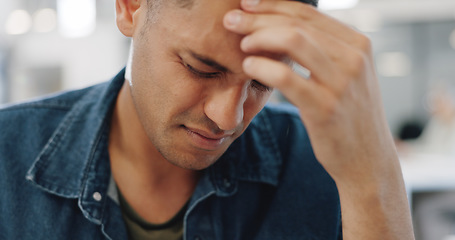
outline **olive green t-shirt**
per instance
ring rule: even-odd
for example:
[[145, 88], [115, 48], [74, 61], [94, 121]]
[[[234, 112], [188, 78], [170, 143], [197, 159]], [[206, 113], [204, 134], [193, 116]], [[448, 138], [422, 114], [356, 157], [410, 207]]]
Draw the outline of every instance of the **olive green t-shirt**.
[[153, 224], [148, 222], [138, 215], [134, 209], [130, 206], [118, 190], [118, 195], [123, 217], [128, 230], [129, 240], [183, 240], [183, 220], [187, 205], [184, 206], [172, 219], [165, 223], [161, 224]]

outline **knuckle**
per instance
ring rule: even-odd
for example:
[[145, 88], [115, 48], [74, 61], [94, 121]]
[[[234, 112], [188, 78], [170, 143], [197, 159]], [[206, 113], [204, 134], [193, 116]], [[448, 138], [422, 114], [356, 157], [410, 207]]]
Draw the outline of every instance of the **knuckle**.
[[287, 69], [283, 67], [276, 70], [275, 75], [276, 73], [276, 81], [277, 87], [289, 86], [291, 78], [292, 77], [292, 73], [290, 69]]
[[348, 63], [347, 71], [349, 75], [349, 76], [356, 77], [360, 76], [363, 72], [367, 65], [367, 61], [366, 57], [363, 53], [359, 52], [354, 52], [350, 57]]
[[323, 116], [325, 116], [325, 119], [332, 119], [337, 113], [337, 101], [333, 100], [331, 101], [326, 99], [326, 101], [323, 101], [322, 105], [321, 103], [320, 109], [322, 112]]
[[372, 43], [370, 39], [366, 36], [362, 34], [359, 33], [358, 37], [357, 38], [357, 44], [360, 50], [364, 52], [370, 52], [372, 48]]
[[296, 27], [292, 27], [294, 28], [291, 28], [291, 31], [287, 31], [285, 35], [283, 36], [284, 38], [284, 46], [287, 46], [295, 49], [300, 45], [301, 45], [303, 41], [302, 41], [304, 37], [303, 36], [300, 29]]
[[250, 28], [250, 27], [255, 25], [256, 23], [255, 18], [249, 14], [243, 13], [242, 14], [241, 21], [239, 23], [239, 27], [244, 30], [246, 30]]
[[288, 22], [288, 26], [292, 28], [302, 28], [306, 25], [302, 24], [302, 23], [301, 19], [297, 18], [290, 18]]
[[318, 11], [316, 8], [309, 4], [296, 4], [299, 6], [296, 6], [296, 12], [298, 12], [300, 17], [305, 18], [303, 19], [308, 19], [313, 18], [317, 13], [318, 15]]

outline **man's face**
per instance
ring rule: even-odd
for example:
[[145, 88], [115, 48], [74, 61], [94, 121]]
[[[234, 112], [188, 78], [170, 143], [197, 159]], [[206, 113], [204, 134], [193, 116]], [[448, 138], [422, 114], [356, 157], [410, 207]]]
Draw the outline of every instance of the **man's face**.
[[270, 89], [251, 79], [243, 73], [242, 62], [246, 55], [239, 48], [241, 36], [229, 32], [223, 27], [222, 20], [227, 11], [239, 7], [239, 0], [195, 0], [191, 8], [178, 7], [174, 2], [165, 0], [157, 15], [153, 20], [147, 20], [147, 11], [143, 3], [136, 19], [140, 19], [133, 34], [133, 53], [131, 73], [131, 94], [141, 122], [151, 142], [162, 156], [173, 164], [185, 168], [197, 170], [205, 168], [215, 162], [226, 150], [233, 141], [242, 134], [253, 118], [263, 107], [271, 93]]

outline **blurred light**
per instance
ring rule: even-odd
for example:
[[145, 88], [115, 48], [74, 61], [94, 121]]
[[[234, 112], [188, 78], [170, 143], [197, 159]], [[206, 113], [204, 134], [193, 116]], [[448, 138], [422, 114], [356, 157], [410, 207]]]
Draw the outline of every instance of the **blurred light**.
[[454, 29], [451, 34], [450, 37], [449, 42], [450, 40], [450, 44], [454, 50], [455, 48], [455, 29]]
[[320, 0], [318, 6], [320, 9], [325, 10], [346, 9], [351, 8], [357, 5], [358, 1], [359, 0]]
[[455, 235], [448, 235], [446, 236], [441, 240], [455, 240]]
[[96, 4], [95, 0], [57, 0], [57, 13], [59, 26], [59, 30], [62, 35], [66, 37], [72, 38], [88, 36], [94, 31], [96, 23]]
[[33, 16], [34, 27], [34, 31], [39, 32], [49, 32], [53, 31], [56, 27], [57, 23], [57, 18], [55, 9], [45, 8], [37, 11]]
[[376, 32], [382, 29], [384, 23], [383, 22], [382, 16], [376, 11], [368, 10], [355, 10], [350, 14], [354, 21], [354, 26], [359, 30], [363, 32]]
[[377, 57], [377, 65], [379, 74], [385, 77], [401, 77], [408, 76], [411, 71], [411, 62], [409, 56], [402, 52], [388, 52], [382, 53]]
[[14, 11], [10, 13], [6, 22], [5, 29], [6, 29], [6, 33], [12, 35], [17, 35], [26, 33], [30, 30], [32, 22], [31, 18], [28, 12], [24, 10], [14, 10]]

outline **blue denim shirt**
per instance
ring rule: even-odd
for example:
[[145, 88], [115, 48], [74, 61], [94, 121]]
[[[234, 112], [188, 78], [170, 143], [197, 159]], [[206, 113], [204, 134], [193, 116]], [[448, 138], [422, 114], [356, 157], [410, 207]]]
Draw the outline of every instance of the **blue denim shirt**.
[[[127, 233], [119, 205], [107, 195], [111, 175], [108, 150], [108, 142], [110, 119], [117, 95], [124, 81], [123, 70], [112, 81], [81, 90], [68, 92], [31, 102], [5, 107], [0, 112], [0, 239], [127, 239]], [[341, 239], [341, 219], [338, 193], [334, 182], [315, 158], [307, 135], [296, 110], [291, 107], [266, 106], [254, 119], [243, 135], [237, 139], [217, 162], [205, 170], [190, 200], [184, 219], [184, 239], [246, 239]]]

